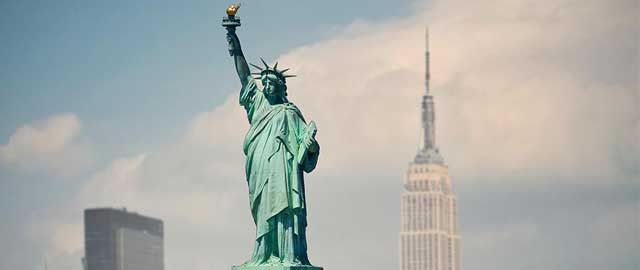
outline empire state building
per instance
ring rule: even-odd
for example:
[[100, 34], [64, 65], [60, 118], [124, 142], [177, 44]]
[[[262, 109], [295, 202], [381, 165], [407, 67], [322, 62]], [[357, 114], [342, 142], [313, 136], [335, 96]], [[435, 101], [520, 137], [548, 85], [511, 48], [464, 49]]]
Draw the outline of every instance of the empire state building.
[[430, 92], [429, 49], [428, 29], [426, 35], [426, 46], [425, 61], [426, 65], [425, 78], [425, 93], [422, 98], [422, 114], [423, 144], [414, 159], [409, 165], [404, 182], [404, 191], [401, 196], [401, 227], [399, 245], [400, 270], [459, 270], [460, 252], [460, 239], [457, 222], [457, 199], [452, 190], [452, 180], [449, 174], [443, 158], [436, 145], [435, 118], [435, 111], [433, 97]]

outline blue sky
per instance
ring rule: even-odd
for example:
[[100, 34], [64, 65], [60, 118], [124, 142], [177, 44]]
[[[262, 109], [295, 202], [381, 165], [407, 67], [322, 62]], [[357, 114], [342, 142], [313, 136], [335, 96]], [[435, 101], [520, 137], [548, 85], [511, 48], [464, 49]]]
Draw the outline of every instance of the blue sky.
[[[463, 268], [492, 269], [632, 269], [637, 265], [639, 188], [638, 35], [638, 1], [547, 1], [517, 0], [377, 1], [245, 1], [239, 14], [244, 22], [238, 33], [249, 61], [276, 60], [300, 76], [288, 82], [291, 100], [301, 108], [306, 118], [317, 122], [323, 151], [317, 170], [307, 178], [310, 209], [310, 250], [312, 262], [330, 269], [392, 269], [397, 266], [397, 235], [403, 174], [419, 142], [419, 102], [423, 89], [424, 26], [431, 26], [432, 87], [436, 102], [438, 143], [449, 166], [460, 202]], [[251, 248], [252, 226], [246, 207], [246, 191], [242, 181], [241, 139], [247, 127], [235, 95], [238, 85], [220, 21], [228, 1], [3, 1], [0, 5], [0, 116], [0, 216], [7, 217], [0, 231], [0, 269], [42, 269], [42, 258], [47, 257], [51, 269], [78, 269], [82, 248], [82, 208], [97, 206], [122, 206], [166, 220], [167, 269], [219, 269], [244, 260]]]

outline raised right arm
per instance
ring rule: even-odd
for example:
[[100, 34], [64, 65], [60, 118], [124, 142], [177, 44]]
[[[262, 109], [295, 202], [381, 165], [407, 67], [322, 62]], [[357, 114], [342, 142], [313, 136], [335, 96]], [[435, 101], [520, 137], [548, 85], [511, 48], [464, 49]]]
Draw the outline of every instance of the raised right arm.
[[247, 62], [243, 54], [240, 43], [239, 39], [235, 32], [235, 29], [227, 32], [227, 39], [229, 47], [229, 51], [234, 59], [236, 70], [240, 80], [243, 88], [249, 83], [250, 78], [250, 70]]

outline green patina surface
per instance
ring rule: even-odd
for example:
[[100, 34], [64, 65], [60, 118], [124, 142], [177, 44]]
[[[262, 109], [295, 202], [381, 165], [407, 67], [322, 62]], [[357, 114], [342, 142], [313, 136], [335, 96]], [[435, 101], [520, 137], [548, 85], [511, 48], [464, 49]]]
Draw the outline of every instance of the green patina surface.
[[233, 265], [232, 270], [323, 270], [323, 268], [322, 267], [310, 266], [294, 266], [272, 265], [261, 265], [259, 266], [234, 266]]
[[[287, 99], [286, 79], [293, 76], [284, 74], [288, 69], [279, 70], [276, 63], [272, 68], [263, 61], [263, 67], [251, 64], [258, 69], [258, 73], [251, 73], [241, 48], [239, 39], [234, 30], [241, 24], [237, 18], [226, 18], [222, 25], [227, 29], [227, 39], [230, 53], [234, 60], [239, 79], [242, 85], [239, 97], [239, 104], [244, 107], [250, 126], [244, 141], [243, 148], [246, 158], [245, 171], [249, 194], [250, 210], [256, 226], [255, 246], [250, 259], [240, 266], [234, 266], [231, 270], [319, 270], [323, 268], [311, 266], [307, 253], [306, 231], [307, 219], [304, 174], [313, 171], [318, 160], [320, 147], [315, 137], [317, 130], [314, 122], [306, 122], [300, 110]], [[258, 86], [256, 79], [261, 81], [262, 87]], [[233, 19], [233, 24], [228, 23]]]

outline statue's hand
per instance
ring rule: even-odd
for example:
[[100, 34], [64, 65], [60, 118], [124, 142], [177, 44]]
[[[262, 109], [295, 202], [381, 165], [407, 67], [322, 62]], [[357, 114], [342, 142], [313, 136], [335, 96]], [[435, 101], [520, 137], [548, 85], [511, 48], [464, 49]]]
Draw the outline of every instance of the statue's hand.
[[311, 136], [307, 136], [304, 141], [305, 146], [308, 150], [310, 153], [314, 153], [318, 152], [319, 148], [319, 144], [317, 142], [315, 138], [315, 133]]

